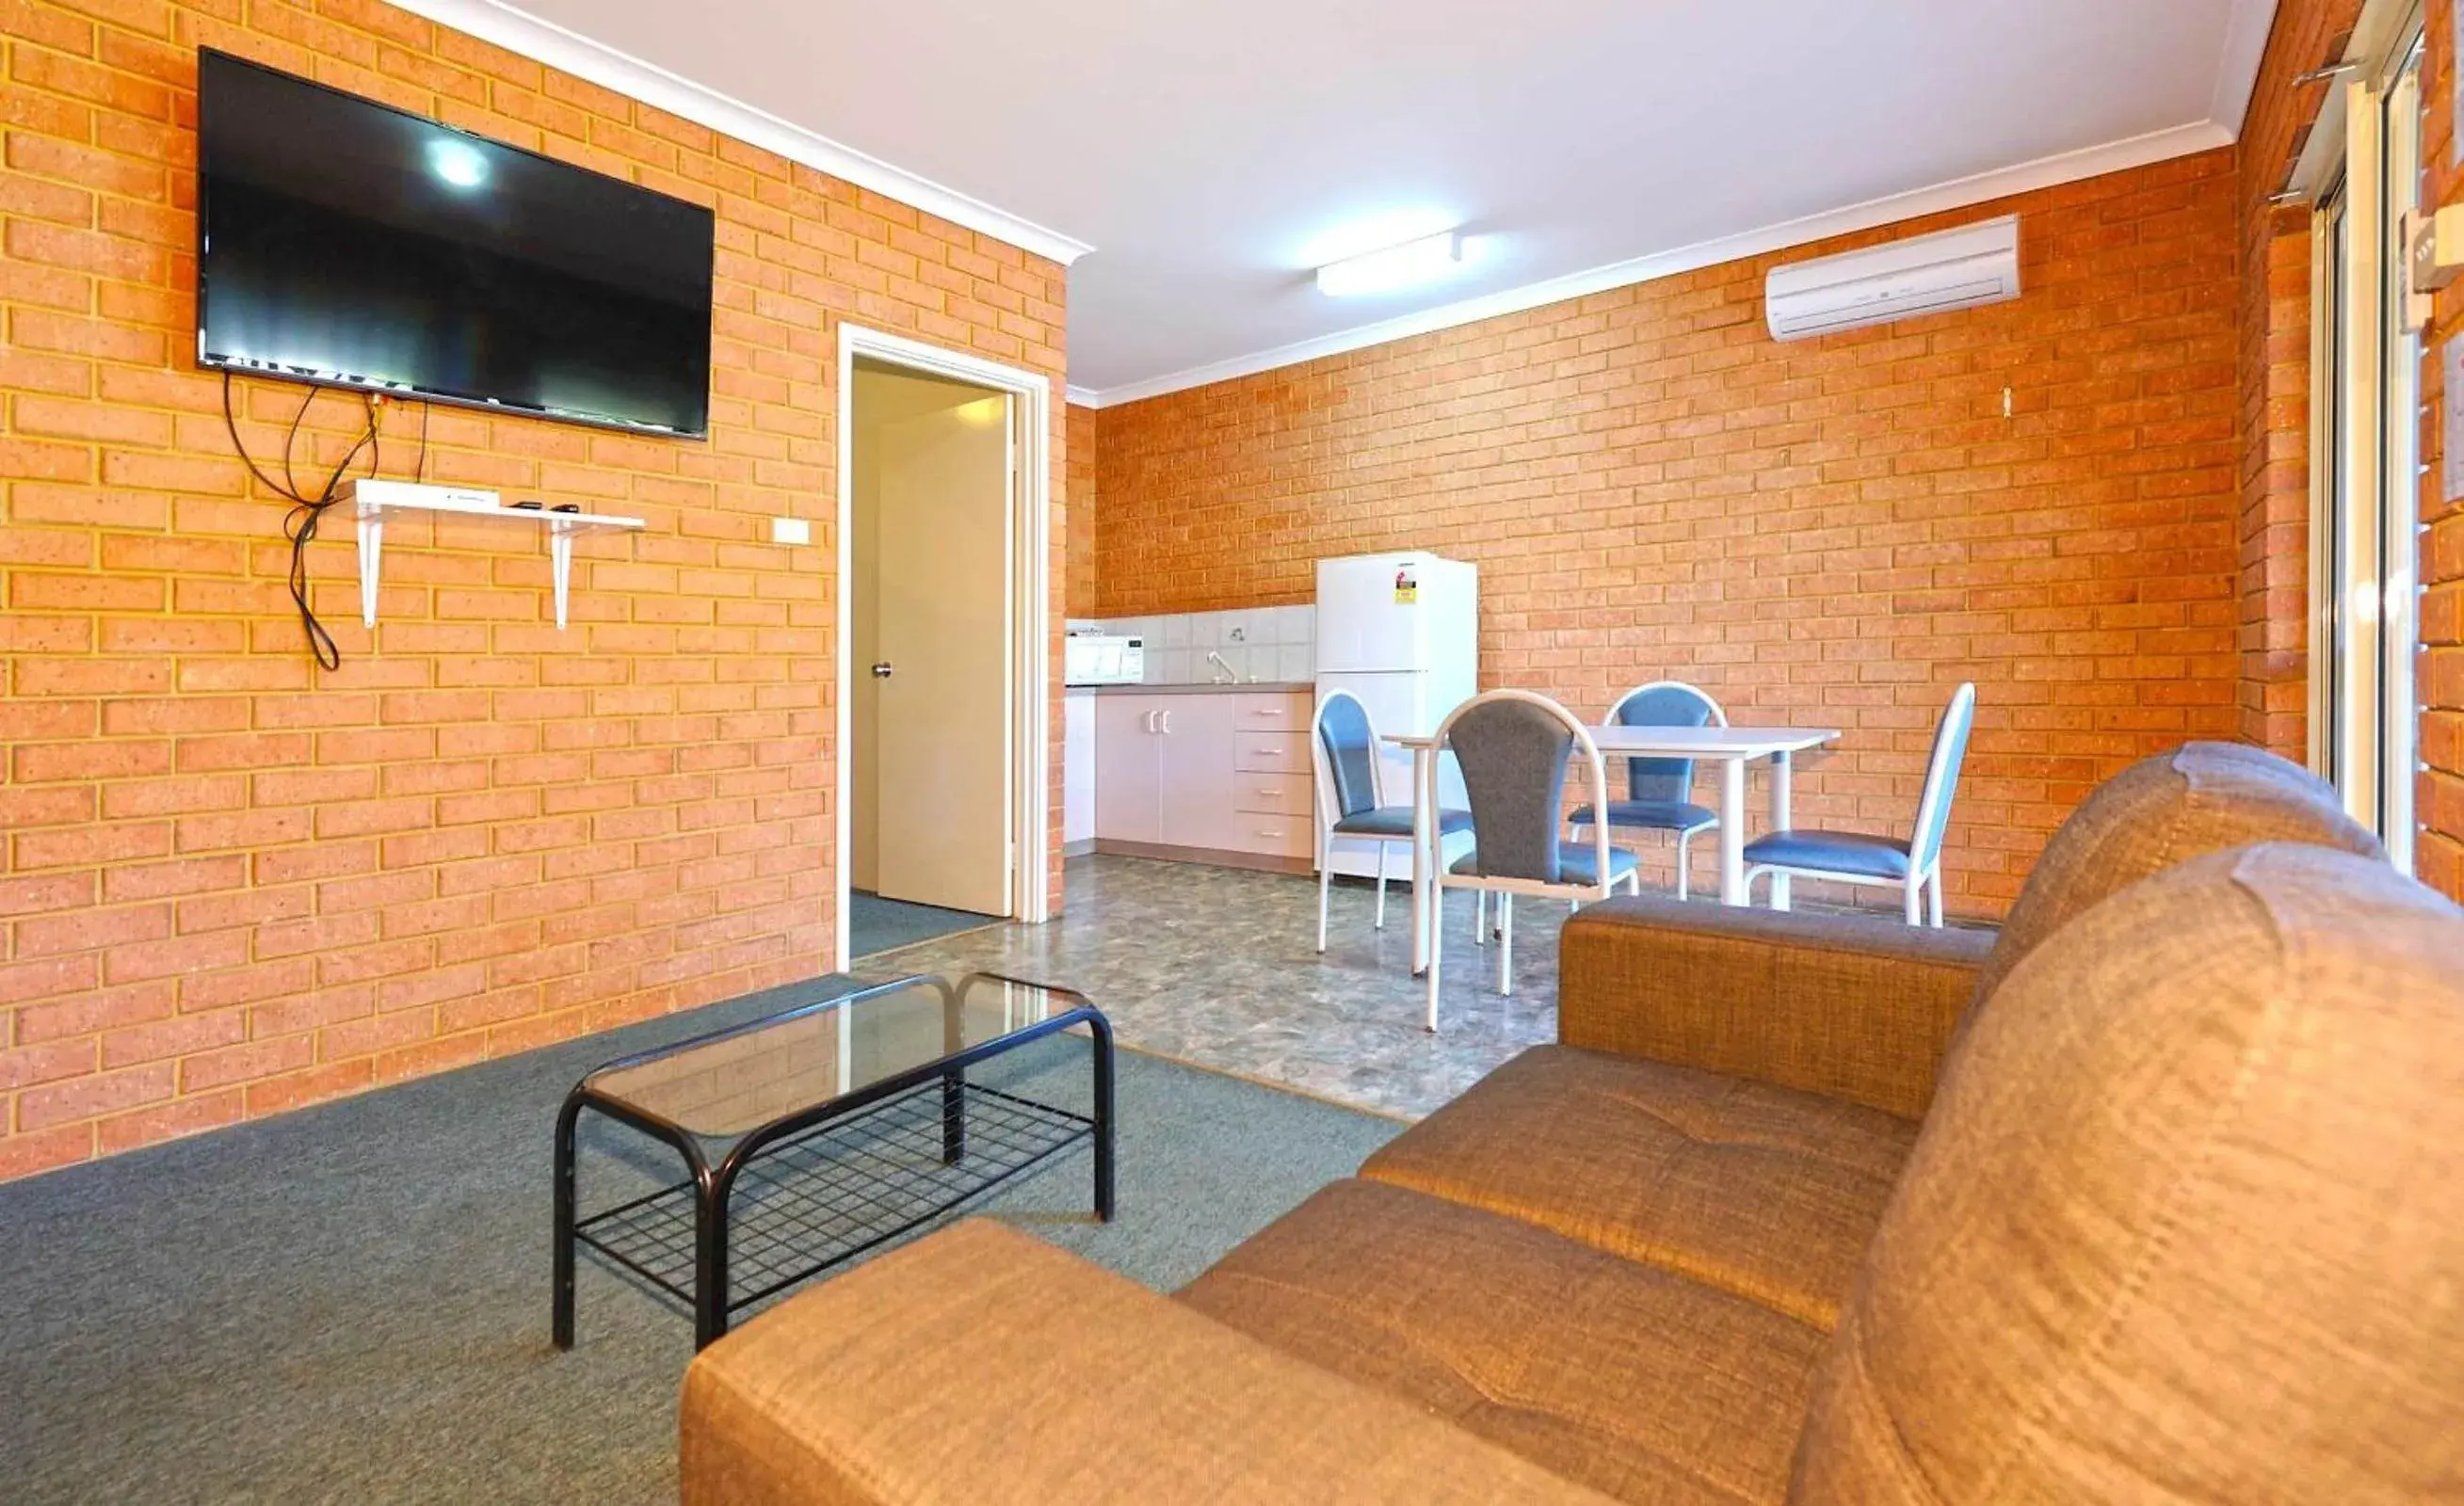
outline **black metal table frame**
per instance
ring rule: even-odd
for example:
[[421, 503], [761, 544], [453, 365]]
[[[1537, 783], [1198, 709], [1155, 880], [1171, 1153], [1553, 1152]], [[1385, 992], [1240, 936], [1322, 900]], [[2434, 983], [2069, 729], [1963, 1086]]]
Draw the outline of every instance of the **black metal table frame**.
[[[727, 1205], [737, 1178], [764, 1148], [895, 1099], [938, 1080], [942, 1086], [942, 1161], [952, 1165], [964, 1155], [964, 1072], [968, 1068], [1083, 1023], [1090, 1030], [1093, 1064], [1092, 1143], [1094, 1211], [1109, 1223], [1114, 1208], [1114, 1048], [1109, 1020], [1092, 1003], [1071, 991], [990, 973], [970, 973], [966, 979], [1020, 986], [1081, 1001], [1064, 1013], [883, 1079], [858, 1091], [761, 1124], [738, 1138], [714, 1166], [693, 1132], [657, 1115], [590, 1090], [591, 1077], [654, 1060], [924, 984], [939, 986], [953, 1030], [961, 1005], [959, 993], [938, 975], [921, 974], [865, 988], [752, 1021], [611, 1060], [594, 1069], [566, 1096], [556, 1124], [552, 1334], [557, 1347], [569, 1350], [575, 1342], [577, 1202], [576, 1138], [581, 1113], [588, 1108], [676, 1149], [687, 1165], [694, 1193], [695, 1283], [693, 1305], [696, 1349], [724, 1335], [729, 1324]], [[1077, 1143], [1073, 1138], [987, 1183], [808, 1268], [798, 1282], [948, 1213]]]

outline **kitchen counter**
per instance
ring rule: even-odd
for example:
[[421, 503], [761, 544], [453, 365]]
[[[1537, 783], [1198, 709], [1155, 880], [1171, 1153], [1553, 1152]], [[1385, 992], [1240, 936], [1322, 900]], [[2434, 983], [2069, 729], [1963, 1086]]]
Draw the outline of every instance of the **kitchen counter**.
[[1070, 690], [1090, 689], [1105, 695], [1158, 695], [1223, 693], [1314, 694], [1314, 682], [1262, 682], [1110, 685], [1089, 687], [1068, 687]]

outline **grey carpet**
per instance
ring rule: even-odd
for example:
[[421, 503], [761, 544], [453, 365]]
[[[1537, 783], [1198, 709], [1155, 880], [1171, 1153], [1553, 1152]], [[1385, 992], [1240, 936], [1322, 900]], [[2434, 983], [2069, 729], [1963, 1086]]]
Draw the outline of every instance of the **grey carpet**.
[[1001, 923], [1000, 917], [895, 900], [857, 890], [849, 895], [849, 956], [861, 959], [918, 943]]
[[[603, 1059], [834, 992], [811, 983], [0, 1188], [0, 1496], [13, 1503], [134, 1501], [673, 1501], [675, 1389], [691, 1352], [690, 1320], [584, 1258], [576, 1350], [559, 1354], [547, 1340], [549, 1147], [556, 1105], [580, 1074]], [[1092, 1223], [1085, 1149], [991, 1195], [982, 1208], [1156, 1288], [1174, 1287], [1398, 1132], [1395, 1123], [1127, 1051], [1121, 1055], [1117, 1219]], [[646, 1173], [626, 1137], [602, 1127], [585, 1135], [582, 1180], [586, 1209]], [[1082, 1083], [1084, 1043], [1055, 1037], [1052, 1060], [1019, 1064], [1046, 1083]]]

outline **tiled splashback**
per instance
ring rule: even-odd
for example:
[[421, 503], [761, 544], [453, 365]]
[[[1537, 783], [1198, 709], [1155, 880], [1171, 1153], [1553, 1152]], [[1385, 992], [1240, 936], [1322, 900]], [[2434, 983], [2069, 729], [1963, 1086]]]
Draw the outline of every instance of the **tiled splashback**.
[[1119, 619], [1071, 619], [1068, 627], [1140, 636], [1145, 642], [1145, 682], [1152, 684], [1205, 683], [1221, 674], [1206, 657], [1210, 649], [1222, 656], [1242, 682], [1307, 682], [1314, 677], [1314, 605], [1305, 605]]

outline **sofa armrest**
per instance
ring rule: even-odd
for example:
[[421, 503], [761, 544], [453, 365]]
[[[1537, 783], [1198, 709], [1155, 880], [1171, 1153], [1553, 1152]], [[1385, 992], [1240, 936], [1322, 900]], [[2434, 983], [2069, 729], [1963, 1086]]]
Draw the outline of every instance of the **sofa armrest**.
[[787, 1300], [703, 1351], [686, 1371], [680, 1416], [683, 1506], [823, 1506], [944, 1501], [1513, 1501], [1602, 1503], [1602, 1498], [1402, 1402], [1320, 1370], [1056, 1248], [986, 1220], [969, 1220]]
[[1909, 1118], [1921, 1117], [1931, 1099], [1936, 1071], [1995, 939], [1991, 932], [1918, 928], [1871, 917], [1783, 912], [1633, 897], [1588, 906], [1564, 927], [1560, 953], [1559, 1037], [1565, 1044], [1708, 1069], [1859, 1102]]

